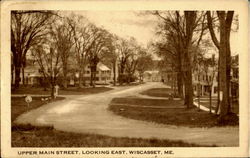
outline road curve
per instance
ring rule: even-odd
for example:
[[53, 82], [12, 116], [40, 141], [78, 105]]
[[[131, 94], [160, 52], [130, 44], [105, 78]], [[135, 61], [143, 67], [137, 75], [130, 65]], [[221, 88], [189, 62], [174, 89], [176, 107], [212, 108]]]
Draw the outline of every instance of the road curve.
[[81, 96], [72, 96], [65, 100], [47, 104], [37, 109], [32, 110], [19, 116], [14, 122], [22, 124], [28, 123], [35, 125], [53, 125], [55, 129], [72, 132], [83, 133], [92, 133], [106, 135], [115, 137], [146, 138], [153, 138], [175, 140], [181, 140], [185, 142], [196, 143], [202, 145], [232, 146], [239, 146], [239, 127], [224, 127], [202, 128], [179, 127], [170, 125], [165, 125], [130, 119], [119, 116], [107, 110], [108, 105], [113, 98], [118, 97], [133, 96], [143, 91], [151, 88], [164, 87], [163, 83], [147, 83], [139, 86], [119, 87], [107, 92], [97, 94]]

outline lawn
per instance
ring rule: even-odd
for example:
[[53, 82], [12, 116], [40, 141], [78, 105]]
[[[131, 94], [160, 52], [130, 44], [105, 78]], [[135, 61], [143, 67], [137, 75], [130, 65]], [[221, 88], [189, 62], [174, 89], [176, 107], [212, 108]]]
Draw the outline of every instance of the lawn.
[[[49, 102], [52, 102], [50, 101], [42, 101], [42, 98], [40, 97], [34, 97], [33, 96], [32, 101], [29, 106], [30, 107], [28, 107], [24, 97], [11, 97], [11, 121], [13, 122], [16, 118], [19, 115], [29, 110], [37, 108]], [[64, 99], [64, 97], [57, 97], [57, 98], [52, 101], [56, 101]]]
[[[205, 97], [200, 98], [200, 104], [208, 108], [210, 107], [209, 101], [209, 97], [205, 96]], [[233, 102], [232, 105], [232, 109], [231, 109], [233, 113], [239, 114], [239, 103], [235, 102]], [[217, 104], [217, 97], [212, 97], [212, 109], [216, 109], [215, 108]], [[198, 103], [198, 99], [194, 100]]]
[[113, 111], [115, 114], [132, 119], [148, 121], [163, 124], [175, 125], [179, 126], [198, 127], [210, 127], [218, 125], [216, 121], [218, 117], [205, 111], [198, 111], [198, 108], [194, 107], [187, 109], [183, 105], [183, 101], [172, 100], [162, 99], [156, 99], [134, 98], [115, 98], [110, 102], [109, 110]]
[[[12, 123], [12, 129], [11, 136], [12, 142], [11, 140], [12, 147], [181, 147], [187, 147], [198, 146], [200, 145], [187, 143], [180, 141], [176, 141], [152, 139], [130, 138], [125, 137], [119, 138], [101, 135], [93, 134], [83, 134], [67, 132], [60, 131], [56, 130], [52, 127], [37, 127], [29, 125], [19, 125]], [[16, 117], [23, 113], [35, 108], [42, 106], [45, 102], [41, 100], [41, 97], [33, 97], [33, 100], [28, 109], [23, 97], [11, 97], [11, 119], [13, 123]], [[61, 97], [57, 97], [56, 101], [64, 98]]]
[[181, 141], [159, 140], [154, 138], [150, 139], [135, 138], [119, 137], [119, 138], [101, 135], [91, 134], [83, 134], [67, 132], [64, 132], [53, 129], [53, 127], [36, 127], [29, 125], [21, 125], [13, 127], [12, 138], [12, 147], [200, 147], [196, 144], [185, 143]]
[[[104, 92], [111, 90], [113, 89], [109, 87], [97, 87], [93, 88], [91, 87], [85, 88], [73, 87], [69, 87], [66, 89], [59, 89], [59, 95], [81, 95], [92, 94]], [[18, 89], [14, 90], [13, 89], [11, 93], [14, 94], [34, 94], [49, 95], [52, 93], [48, 87], [46, 91], [45, 91], [43, 87], [34, 87], [28, 86], [26, 87], [21, 87]]]
[[154, 88], [147, 90], [141, 93], [141, 94], [155, 97], [170, 97], [170, 95], [172, 92], [173, 91], [169, 88]]

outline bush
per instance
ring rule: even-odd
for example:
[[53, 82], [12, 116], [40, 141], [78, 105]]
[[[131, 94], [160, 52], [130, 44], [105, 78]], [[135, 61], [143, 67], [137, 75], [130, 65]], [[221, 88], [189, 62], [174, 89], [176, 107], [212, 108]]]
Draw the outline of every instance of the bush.
[[239, 123], [239, 117], [234, 113], [231, 113], [227, 114], [227, 115], [223, 117], [219, 117], [217, 121], [217, 124], [221, 126], [230, 125], [238, 125]]
[[126, 83], [135, 82], [137, 79], [137, 77], [133, 75], [132, 76], [128, 74], [120, 74], [118, 77], [118, 82], [121, 83]]

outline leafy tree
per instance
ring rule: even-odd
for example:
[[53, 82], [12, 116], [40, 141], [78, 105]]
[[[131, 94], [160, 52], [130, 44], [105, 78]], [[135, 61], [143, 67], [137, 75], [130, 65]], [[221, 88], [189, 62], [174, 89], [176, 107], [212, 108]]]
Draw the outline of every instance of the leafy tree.
[[140, 55], [137, 60], [138, 60], [137, 64], [137, 68], [135, 69], [138, 71], [139, 75], [140, 82], [144, 81], [143, 80], [143, 75], [145, 71], [150, 69], [152, 67], [153, 63], [152, 55], [146, 52], [146, 50], [141, 50]]
[[201, 40], [204, 33], [205, 26], [204, 25], [204, 17], [205, 17], [203, 12], [191, 11], [186, 11], [182, 12], [178, 11], [173, 11], [161, 12], [157, 11], [153, 13], [160, 18], [163, 22], [160, 32], [168, 43], [164, 44], [163, 42], [164, 49], [167, 54], [171, 54], [172, 57], [174, 57], [177, 64], [178, 74], [177, 81], [178, 79], [178, 89], [180, 96], [182, 92], [182, 81], [184, 81], [185, 95], [185, 103], [188, 109], [193, 105], [193, 98], [192, 75], [192, 66], [194, 54], [192, 50], [194, 45], [198, 46]]
[[90, 65], [91, 72], [91, 76], [90, 83], [94, 88], [95, 86], [97, 65], [103, 57], [103, 53], [107, 51], [109, 49], [108, 46], [111, 45], [112, 45], [112, 37], [109, 33], [109, 32], [101, 28], [100, 28], [93, 26], [92, 29], [91, 36], [93, 36], [93, 39], [90, 45], [88, 53], [88, 61]]
[[68, 81], [69, 63], [69, 59], [71, 55], [72, 57], [72, 48], [74, 44], [74, 28], [73, 24], [75, 24], [68, 18], [61, 18], [57, 20], [59, 24], [54, 24], [51, 29], [51, 36], [55, 44], [57, 51], [60, 52], [60, 57], [62, 62], [63, 68], [62, 67], [63, 75], [63, 80], [62, 78], [63, 84], [63, 88], [67, 88]]
[[123, 39], [119, 39], [117, 42], [117, 49], [119, 65], [119, 73], [118, 80], [120, 84], [124, 84], [122, 83], [125, 82], [125, 69], [128, 58], [130, 57], [132, 53], [132, 49], [128, 40]]
[[88, 62], [88, 54], [90, 47], [90, 45], [93, 39], [91, 38], [94, 38], [90, 35], [91, 33], [91, 23], [89, 23], [87, 19], [86, 20], [83, 16], [73, 15], [71, 16], [72, 20], [72, 24], [71, 25], [73, 29], [74, 37], [74, 49], [73, 47], [74, 52], [74, 56], [76, 63], [77, 71], [79, 74], [79, 87], [83, 87], [81, 86], [85, 85], [85, 81], [83, 77], [84, 71], [86, 66]]
[[116, 72], [117, 72], [118, 55], [117, 41], [119, 40], [119, 37], [113, 34], [112, 35], [112, 44], [109, 45], [107, 50], [104, 55], [102, 61], [103, 63], [109, 65], [110, 63], [113, 71], [113, 85], [116, 86], [116, 82], [117, 76]]
[[56, 48], [55, 43], [54, 44], [48, 43], [45, 43], [34, 46], [32, 49], [32, 54], [35, 60], [38, 64], [40, 67], [40, 71], [44, 78], [42, 79], [46, 82], [47, 81], [49, 81], [51, 89], [51, 97], [53, 98], [55, 97], [54, 93], [55, 89], [54, 89], [55, 87], [58, 83], [58, 76], [60, 75], [60, 71], [62, 68], [62, 63], [60, 59], [60, 54]]
[[48, 28], [53, 21], [55, 19], [51, 18], [55, 15], [53, 12], [49, 11], [12, 11], [11, 14], [11, 51], [13, 55], [13, 59], [15, 75], [15, 88], [18, 88], [19, 86], [21, 70], [22, 69], [24, 75], [24, 69], [26, 61], [26, 55], [32, 46], [39, 44], [44, 37], [48, 34]]

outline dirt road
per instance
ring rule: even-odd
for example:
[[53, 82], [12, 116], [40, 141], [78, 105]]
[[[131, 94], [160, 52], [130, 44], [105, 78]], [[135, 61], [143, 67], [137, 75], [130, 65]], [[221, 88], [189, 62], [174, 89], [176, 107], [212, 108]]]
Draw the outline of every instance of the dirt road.
[[91, 133], [107, 135], [115, 137], [131, 137], [152, 138], [176, 140], [181, 140], [187, 142], [207, 145], [230, 146], [239, 146], [239, 127], [224, 127], [220, 128], [216, 127], [212, 128], [196, 128], [180, 127], [169, 125], [164, 125], [125, 118], [114, 114], [106, 109], [112, 98], [118, 97], [133, 96], [147, 89], [166, 86], [161, 83], [147, 83], [139, 86], [123, 87], [119, 87], [107, 92], [92, 95], [80, 96], [72, 96], [65, 100], [45, 105], [22, 115], [17, 118], [16, 123], [29, 123], [33, 125], [53, 125], [55, 129], [66, 131], [81, 133]]

